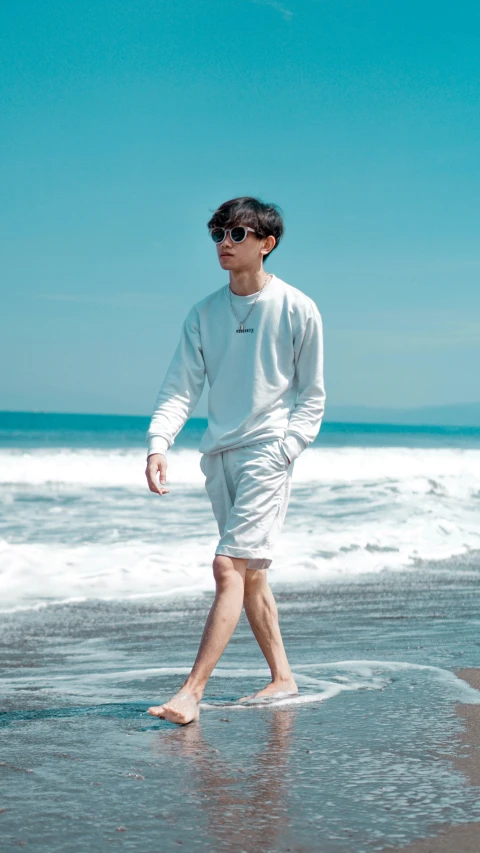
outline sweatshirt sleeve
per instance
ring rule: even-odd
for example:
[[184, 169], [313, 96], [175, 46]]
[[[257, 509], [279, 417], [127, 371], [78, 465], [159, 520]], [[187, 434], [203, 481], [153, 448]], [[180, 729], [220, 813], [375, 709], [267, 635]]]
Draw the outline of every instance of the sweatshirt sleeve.
[[156, 453], [165, 453], [173, 444], [175, 439], [194, 409], [201, 395], [205, 382], [206, 373], [201, 342], [197, 311], [193, 306], [184, 321], [179, 341], [158, 394], [153, 413], [146, 437], [148, 448], [147, 456]]
[[311, 302], [311, 307], [301, 332], [295, 337], [294, 346], [295, 367], [298, 391], [295, 405], [291, 413], [283, 445], [288, 457], [293, 461], [316, 437], [319, 432], [324, 413], [326, 396], [324, 385], [323, 366], [323, 326], [321, 316], [315, 304]]

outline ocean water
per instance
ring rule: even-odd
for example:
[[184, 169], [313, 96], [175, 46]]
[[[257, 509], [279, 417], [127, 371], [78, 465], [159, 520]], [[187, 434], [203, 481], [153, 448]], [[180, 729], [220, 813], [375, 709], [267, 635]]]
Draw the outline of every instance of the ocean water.
[[402, 846], [444, 822], [480, 821], [479, 792], [454, 764], [464, 726], [456, 711], [457, 703], [480, 704], [480, 695], [454, 674], [459, 667], [480, 666], [480, 430], [324, 424], [317, 441], [296, 461], [290, 506], [270, 574], [289, 658], [299, 686], [298, 698], [240, 707], [237, 699], [268, 682], [269, 673], [244, 616], [208, 685], [198, 724], [182, 728], [148, 717], [147, 707], [171, 696], [190, 669], [212, 598], [211, 564], [218, 535], [199, 467], [198, 445], [204, 422], [189, 421], [169, 455], [169, 494], [163, 497], [149, 493], [144, 476], [148, 419], [4, 414], [0, 415], [0, 664], [2, 672], [0, 771], [5, 778], [0, 801], [1, 849], [33, 848], [40, 853], [128, 850], [273, 851], [364, 853]]
[[[0, 609], [5, 610], [71, 600], [118, 599], [169, 592], [213, 589], [211, 565], [219, 535], [200, 471], [198, 445], [205, 422], [194, 419], [187, 424], [168, 455], [168, 495], [150, 494], [144, 478], [148, 419], [89, 416], [0, 414]], [[445, 559], [480, 549], [480, 430], [324, 424], [316, 442], [295, 461], [291, 501], [270, 574], [272, 582], [314, 582], [384, 571], [416, 571], [420, 560]]]

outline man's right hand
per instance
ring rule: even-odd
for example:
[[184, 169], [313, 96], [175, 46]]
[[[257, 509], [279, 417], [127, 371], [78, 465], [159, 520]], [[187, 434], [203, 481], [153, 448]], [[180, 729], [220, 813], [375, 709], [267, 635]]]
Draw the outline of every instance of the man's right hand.
[[[169, 492], [169, 489], [164, 488], [163, 484], [167, 483], [166, 482], [167, 460], [164, 454], [154, 453], [148, 456], [146, 469], [145, 473], [150, 491], [162, 495]], [[160, 483], [158, 483], [157, 478], [158, 471], [160, 474]]]

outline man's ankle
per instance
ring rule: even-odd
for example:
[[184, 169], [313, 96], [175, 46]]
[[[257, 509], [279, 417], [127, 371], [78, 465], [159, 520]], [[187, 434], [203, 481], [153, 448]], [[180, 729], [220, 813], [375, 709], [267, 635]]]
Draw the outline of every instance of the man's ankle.
[[272, 672], [271, 675], [272, 683], [284, 684], [288, 684], [290, 682], [294, 682], [295, 680], [292, 673], [290, 672], [285, 674], [278, 674], [278, 672], [275, 676]]
[[194, 696], [197, 701], [201, 701], [205, 687], [204, 685], [200, 685], [196, 682], [192, 680], [187, 680], [181, 688], [181, 692], [187, 692]]

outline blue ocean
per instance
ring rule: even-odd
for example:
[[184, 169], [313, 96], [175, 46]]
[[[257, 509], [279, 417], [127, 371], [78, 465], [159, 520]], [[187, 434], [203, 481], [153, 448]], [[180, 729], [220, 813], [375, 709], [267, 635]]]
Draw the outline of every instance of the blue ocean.
[[459, 708], [480, 704], [480, 693], [458, 675], [459, 669], [480, 667], [480, 429], [324, 423], [316, 441], [296, 460], [289, 508], [269, 576], [277, 601], [285, 644], [300, 691], [299, 696], [257, 707], [238, 706], [237, 698], [268, 683], [269, 673], [244, 616], [208, 685], [198, 723], [182, 728], [146, 716], [147, 706], [168, 698], [179, 686], [193, 662], [214, 590], [211, 568], [218, 533], [200, 470], [198, 446], [206, 421], [192, 418], [168, 453], [167, 496], [150, 494], [145, 481], [147, 417], [0, 413], [0, 648], [2, 672], [2, 768], [7, 779], [0, 808], [2, 848], [12, 850], [25, 843], [38, 853], [130, 850], [269, 851], [315, 851], [357, 853], [397, 849], [443, 824], [480, 821], [478, 791], [458, 757], [466, 731]]

